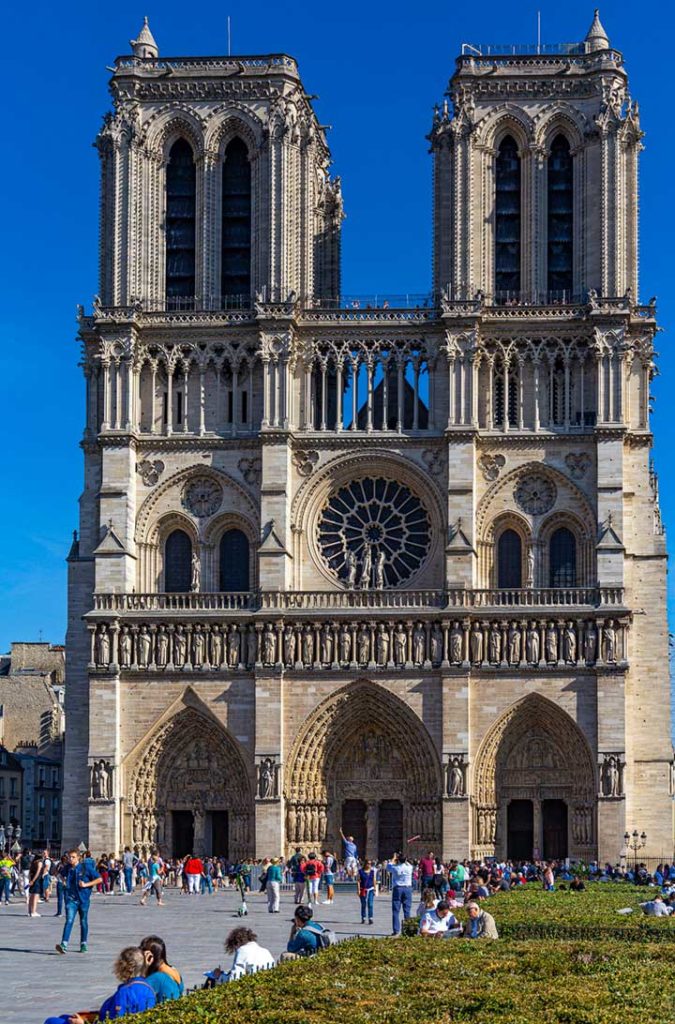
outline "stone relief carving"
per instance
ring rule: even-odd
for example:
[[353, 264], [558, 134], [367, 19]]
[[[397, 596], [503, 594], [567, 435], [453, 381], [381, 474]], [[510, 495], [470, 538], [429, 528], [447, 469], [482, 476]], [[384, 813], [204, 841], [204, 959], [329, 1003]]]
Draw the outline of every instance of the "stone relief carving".
[[557, 489], [554, 482], [546, 476], [534, 474], [528, 474], [519, 480], [514, 490], [514, 498], [518, 506], [526, 513], [532, 515], [540, 515], [550, 510], [555, 503], [557, 495]]
[[201, 584], [201, 566], [199, 557], [195, 551], [192, 555], [191, 566], [191, 584], [190, 588], [192, 592], [199, 592]]
[[211, 477], [205, 476], [191, 479], [188, 483], [183, 494], [183, 505], [186, 509], [199, 518], [203, 518], [214, 514], [220, 507], [223, 497], [223, 491], [221, 485]]
[[447, 797], [455, 799], [463, 798], [467, 795], [466, 784], [466, 774], [467, 766], [464, 753], [450, 754], [446, 768], [446, 793]]
[[427, 449], [422, 452], [422, 459], [426, 465], [429, 473], [433, 476], [439, 476], [443, 471], [443, 461], [439, 452], [432, 449]]
[[506, 462], [505, 458], [502, 454], [493, 455], [486, 453], [482, 453], [478, 459], [478, 464], [484, 478], [488, 481], [493, 481], [497, 479]]
[[238, 468], [241, 473], [243, 478], [247, 483], [252, 485], [258, 483], [260, 479], [262, 466], [262, 460], [257, 456], [252, 458], [241, 458], [238, 463]]
[[585, 847], [592, 846], [594, 841], [593, 836], [593, 808], [589, 806], [576, 806], [573, 811], [572, 820], [572, 836], [573, 842], [576, 846]]
[[577, 480], [583, 478], [591, 464], [591, 457], [585, 452], [574, 453], [570, 452], [565, 456], [565, 463], [573, 479]]
[[139, 474], [144, 485], [149, 486], [155, 485], [159, 480], [164, 470], [165, 466], [164, 461], [159, 460], [143, 460], [137, 463], [136, 469]]
[[97, 800], [106, 801], [113, 798], [113, 767], [111, 762], [103, 759], [94, 762], [90, 769], [90, 800]]
[[280, 767], [277, 761], [272, 757], [267, 757], [262, 760], [258, 766], [257, 794], [260, 800], [267, 800], [278, 799], [279, 795], [279, 777]]
[[301, 476], [306, 477], [310, 476], [319, 461], [320, 456], [318, 451], [314, 450], [294, 450], [292, 458], [296, 469]]

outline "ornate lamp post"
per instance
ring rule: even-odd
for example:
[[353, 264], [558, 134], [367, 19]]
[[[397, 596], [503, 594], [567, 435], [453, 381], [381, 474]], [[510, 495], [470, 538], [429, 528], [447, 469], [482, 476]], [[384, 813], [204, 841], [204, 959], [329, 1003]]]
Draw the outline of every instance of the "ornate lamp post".
[[638, 865], [637, 855], [639, 850], [645, 847], [647, 836], [644, 831], [640, 834], [637, 829], [634, 829], [632, 834], [627, 831], [624, 835], [624, 840], [626, 848], [633, 851], [634, 869], [634, 881], [637, 886], [639, 884], [638, 873], [637, 869]]

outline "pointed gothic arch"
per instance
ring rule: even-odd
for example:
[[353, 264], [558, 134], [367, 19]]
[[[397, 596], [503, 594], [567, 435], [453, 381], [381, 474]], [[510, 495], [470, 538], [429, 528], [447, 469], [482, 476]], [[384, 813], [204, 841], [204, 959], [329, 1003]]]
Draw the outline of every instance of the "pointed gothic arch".
[[[149, 736], [130, 754], [130, 763], [126, 768], [128, 809], [130, 813], [126, 841], [131, 845], [146, 849], [156, 846], [168, 853], [173, 853], [173, 816], [177, 813], [192, 814], [195, 853], [221, 853], [235, 860], [250, 855], [253, 839], [254, 804], [251, 783], [242, 752], [233, 736], [208, 710], [190, 702], [161, 722]], [[228, 850], [210, 850], [209, 826], [215, 815], [227, 816]]]
[[402, 834], [420, 837], [407, 847], [412, 856], [441, 842], [441, 767], [434, 743], [423, 723], [401, 699], [382, 687], [367, 680], [360, 680], [343, 688], [319, 705], [305, 722], [293, 745], [285, 771], [286, 839], [289, 848], [297, 843], [338, 844], [342, 812], [345, 802], [361, 801], [368, 808], [366, 856], [378, 855], [378, 816], [381, 803], [395, 795], [401, 803]]
[[488, 731], [481, 743], [472, 771], [472, 856], [510, 856], [508, 826], [509, 804], [532, 802], [533, 824], [532, 847], [546, 857], [542, 833], [542, 808], [549, 800], [566, 804], [568, 849], [563, 855], [587, 858], [593, 855], [596, 847], [595, 818], [596, 770], [588, 741], [575, 721], [555, 703], [539, 694], [533, 692], [506, 709]]

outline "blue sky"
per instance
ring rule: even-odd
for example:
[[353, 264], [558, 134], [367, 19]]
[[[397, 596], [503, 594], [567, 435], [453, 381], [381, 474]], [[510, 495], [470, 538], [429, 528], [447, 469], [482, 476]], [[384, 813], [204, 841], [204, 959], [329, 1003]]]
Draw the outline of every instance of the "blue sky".
[[[64, 641], [66, 599], [66, 556], [77, 516], [82, 473], [81, 438], [84, 393], [75, 338], [75, 303], [89, 303], [96, 290], [98, 158], [91, 145], [108, 104], [106, 65], [128, 48], [146, 13], [163, 55], [227, 53], [227, 15], [231, 14], [233, 53], [288, 52], [297, 58], [307, 91], [321, 96], [315, 105], [321, 121], [334, 127], [328, 134], [337, 173], [342, 176], [347, 215], [343, 238], [343, 281], [345, 292], [424, 292], [429, 286], [431, 259], [431, 165], [426, 140], [434, 102], [441, 100], [462, 42], [531, 42], [536, 39], [536, 6], [485, 1], [479, 6], [435, 2], [415, 5], [387, 2], [283, 5], [271, 2], [181, 3], [49, 4], [37, 1], [28, 8], [14, 4], [2, 14], [5, 43], [1, 65], [5, 141], [0, 167], [3, 239], [0, 256], [4, 295], [0, 310], [3, 400], [3, 499], [0, 505], [0, 651], [14, 639]], [[633, 95], [640, 101], [646, 146], [641, 165], [642, 297], [659, 296], [661, 376], [654, 384], [656, 450], [665, 522], [675, 537], [675, 421], [667, 412], [675, 376], [669, 328], [674, 314], [668, 262], [673, 236], [673, 150], [670, 42], [674, 27], [670, 4], [613, 2], [600, 8], [612, 44], [625, 53]], [[541, 2], [543, 42], [582, 40], [592, 19], [592, 4]], [[671, 579], [669, 604], [675, 609], [675, 588]]]

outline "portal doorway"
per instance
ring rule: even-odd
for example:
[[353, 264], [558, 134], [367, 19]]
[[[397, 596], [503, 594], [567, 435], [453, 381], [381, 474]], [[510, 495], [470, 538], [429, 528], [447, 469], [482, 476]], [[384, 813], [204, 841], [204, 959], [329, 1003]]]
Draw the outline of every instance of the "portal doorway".
[[568, 813], [566, 801], [558, 799], [549, 799], [542, 801], [543, 849], [543, 856], [545, 860], [562, 859], [568, 857]]
[[367, 833], [367, 824], [366, 820], [367, 806], [363, 800], [351, 799], [344, 801], [342, 807], [342, 830], [345, 836], [353, 835], [357, 848], [359, 857], [365, 856]]
[[171, 812], [172, 814], [173, 857], [184, 857], [193, 853], [194, 843], [194, 821], [192, 812], [185, 810]]
[[229, 852], [228, 848], [229, 830], [228, 811], [213, 811], [210, 816], [211, 818], [211, 845], [210, 849], [211, 855], [221, 857], [228, 858]]
[[534, 819], [533, 804], [531, 800], [512, 800], [508, 805], [507, 828], [507, 857], [511, 860], [523, 860], [531, 858], [533, 853], [534, 825]]
[[394, 853], [403, 849], [403, 808], [400, 800], [383, 800], [379, 803], [378, 826], [378, 860], [388, 860]]

